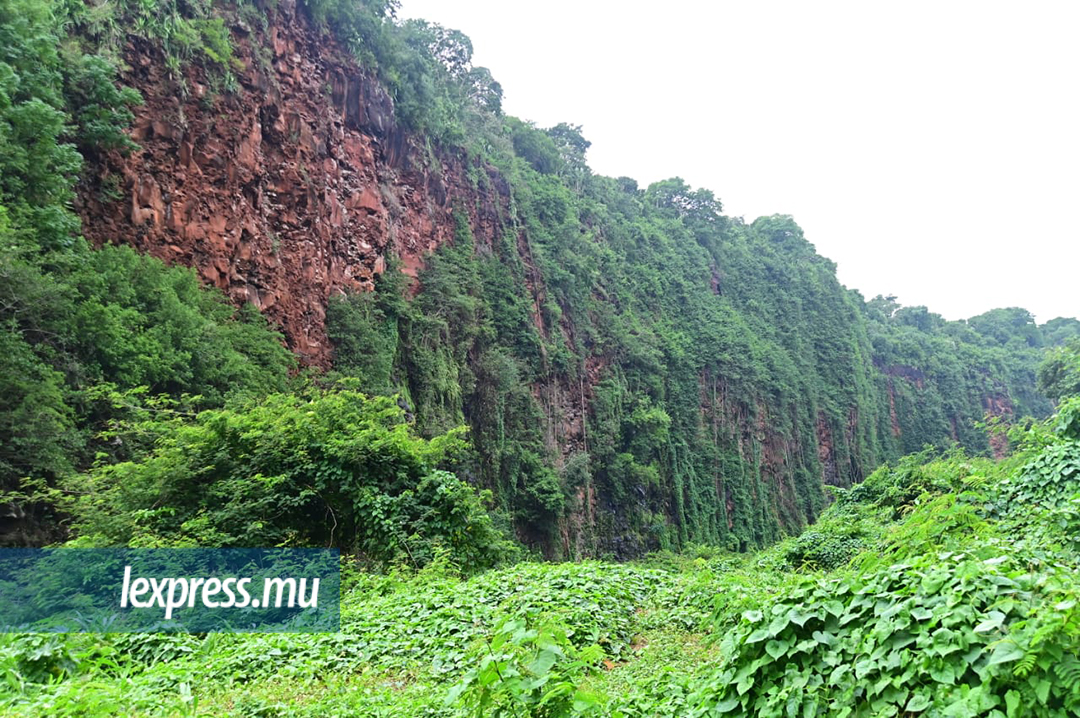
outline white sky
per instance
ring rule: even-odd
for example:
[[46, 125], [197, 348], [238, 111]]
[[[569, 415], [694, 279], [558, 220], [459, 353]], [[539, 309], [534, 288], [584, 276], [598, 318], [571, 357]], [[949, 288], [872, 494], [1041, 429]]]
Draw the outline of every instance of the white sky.
[[904, 305], [923, 304], [950, 319], [965, 318], [998, 306], [1024, 306], [1042, 322], [1057, 316], [1080, 316], [1080, 133], [1080, 2], [923, 0], [838, 2], [832, 1], [617, 2], [552, 0], [526, 3], [503, 0], [402, 0], [399, 17], [419, 17], [464, 31], [474, 42], [474, 64], [488, 67], [504, 89], [504, 110], [545, 127], [564, 121], [583, 125], [591, 168], [602, 175], [635, 177], [642, 186], [674, 175], [717, 193], [728, 215], [792, 214], [820, 253], [836, 261], [841, 282], [865, 295], [896, 294]]

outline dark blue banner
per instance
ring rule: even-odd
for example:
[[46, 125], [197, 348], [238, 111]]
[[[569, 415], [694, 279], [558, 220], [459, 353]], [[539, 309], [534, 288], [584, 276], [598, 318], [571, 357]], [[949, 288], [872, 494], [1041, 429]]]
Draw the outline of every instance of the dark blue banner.
[[102, 549], [61, 548], [57, 549], [0, 549], [0, 632], [337, 632], [340, 622], [340, 559], [338, 549], [206, 549], [202, 548]]

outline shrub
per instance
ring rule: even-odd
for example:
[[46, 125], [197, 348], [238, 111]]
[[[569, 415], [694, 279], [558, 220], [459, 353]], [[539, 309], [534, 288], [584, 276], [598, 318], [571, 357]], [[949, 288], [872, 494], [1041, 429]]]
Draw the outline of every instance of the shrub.
[[431, 560], [438, 545], [445, 546], [462, 566], [470, 571], [496, 564], [508, 550], [481, 504], [481, 496], [454, 475], [437, 469], [438, 462], [461, 448], [460, 430], [425, 440], [415, 436], [393, 397], [370, 398], [349, 389], [311, 390], [298, 394], [276, 394], [241, 408], [202, 411], [193, 419], [152, 417], [129, 430], [158, 436], [156, 449], [144, 459], [103, 466], [69, 480], [63, 505], [74, 517], [74, 526], [85, 544], [268, 546], [338, 546], [383, 564], [400, 559], [419, 566]]
[[698, 708], [717, 714], [776, 716], [847, 716], [865, 708], [877, 715], [915, 714], [966, 715], [988, 714], [1054, 716], [1080, 710], [1080, 613], [1077, 609], [1075, 587], [1063, 573], [1039, 577], [1028, 571], [1024, 561], [1001, 555], [984, 561], [962, 552], [923, 556], [910, 563], [883, 566], [873, 572], [805, 582], [762, 609], [747, 611], [727, 642], [727, 658], [696, 691]]

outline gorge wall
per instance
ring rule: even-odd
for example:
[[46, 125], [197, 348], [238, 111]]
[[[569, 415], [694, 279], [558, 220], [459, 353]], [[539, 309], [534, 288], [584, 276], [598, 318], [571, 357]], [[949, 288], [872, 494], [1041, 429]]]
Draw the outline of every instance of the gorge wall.
[[[435, 433], [463, 423], [472, 428], [473, 453], [454, 468], [494, 494], [497, 513], [525, 542], [553, 556], [634, 555], [656, 548], [709, 542], [741, 549], [768, 543], [814, 519], [828, 501], [823, 485], [849, 486], [884, 461], [928, 443], [957, 441], [979, 451], [989, 447], [973, 422], [989, 413], [1044, 412], [1038, 396], [1016, 408], [1015, 387], [1035, 384], [1031, 367], [1010, 373], [1008, 352], [987, 347], [980, 335], [911, 322], [902, 310], [869, 302], [838, 284], [833, 263], [817, 255], [790, 217], [762, 218], [750, 224], [724, 216], [713, 194], [672, 179], [641, 190], [632, 180], [593, 176], [583, 159], [588, 143], [569, 125], [544, 131], [461, 100], [462, 143], [441, 142], [402, 121], [387, 85], [290, 0], [258, 15], [221, 7], [233, 46], [232, 87], [197, 62], [172, 70], [159, 43], [133, 36], [124, 44], [122, 81], [143, 94], [130, 134], [140, 149], [93, 156], [77, 199], [85, 233], [95, 244], [128, 243], [169, 263], [187, 265], [237, 304], [252, 303], [283, 330], [290, 348], [308, 365], [357, 376], [373, 392], [397, 392], [423, 432]], [[474, 77], [468, 64], [446, 70], [446, 84]]]
[[290, 346], [306, 364], [329, 367], [331, 349], [325, 333], [325, 310], [329, 296], [350, 290], [369, 291], [391, 255], [401, 261], [401, 270], [415, 277], [425, 255], [452, 237], [452, 203], [470, 207], [477, 235], [491, 237], [498, 223], [496, 204], [507, 202], [505, 184], [482, 194], [467, 182], [461, 159], [452, 153], [426, 157], [422, 142], [397, 126], [392, 100], [384, 89], [326, 34], [317, 32], [293, 2], [279, 3], [271, 25], [253, 27], [233, 14], [230, 21], [236, 64], [236, 89], [222, 94], [204, 67], [188, 63], [180, 78], [170, 73], [160, 44], [133, 38], [125, 45], [122, 81], [142, 93], [131, 135], [140, 148], [125, 156], [115, 152], [99, 158], [81, 186], [78, 209], [84, 220], [84, 234], [96, 244], [125, 241], [168, 262], [193, 266], [206, 283], [220, 288], [236, 303], [250, 302], [283, 328]]

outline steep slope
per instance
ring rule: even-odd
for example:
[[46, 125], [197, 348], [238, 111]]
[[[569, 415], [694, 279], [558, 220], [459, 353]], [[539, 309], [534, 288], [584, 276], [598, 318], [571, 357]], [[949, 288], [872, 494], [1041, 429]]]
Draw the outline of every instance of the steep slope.
[[1009, 344], [973, 327], [863, 299], [838, 284], [833, 263], [817, 255], [791, 217], [762, 218], [750, 225], [724, 216], [715, 196], [674, 179], [640, 190], [632, 180], [594, 176], [583, 159], [589, 144], [572, 125], [542, 130], [500, 114], [497, 83], [470, 62], [471, 46], [464, 36], [422, 23], [394, 24], [381, 6], [280, 2], [275, 7], [215, 6], [198, 15], [226, 30], [228, 50], [181, 63], [154, 37], [130, 37], [120, 47], [127, 66], [120, 79], [143, 93], [131, 131], [139, 150], [98, 154], [79, 192], [84, 231], [97, 244], [123, 241], [173, 263], [188, 264], [238, 303], [251, 302], [282, 327], [291, 348], [308, 364], [356, 376], [370, 393], [396, 393], [427, 436], [467, 422], [474, 453], [456, 470], [494, 492], [500, 516], [525, 542], [553, 555], [635, 555], [652, 548], [701, 542], [743, 549], [770, 542], [816, 518], [827, 502], [823, 484], [848, 485], [901, 452], [951, 440], [988, 451], [987, 438], [973, 425], [985, 415], [1044, 414], [1051, 406], [1032, 389], [1042, 340]]
[[129, 154], [109, 153], [86, 173], [78, 207], [86, 236], [98, 245], [120, 240], [167, 261], [193, 266], [207, 283], [218, 287], [237, 303], [251, 303], [284, 328], [291, 348], [307, 363], [327, 367], [330, 356], [324, 329], [326, 299], [348, 289], [367, 291], [392, 255], [414, 276], [422, 256], [448, 240], [452, 232], [451, 201], [476, 205], [477, 230], [492, 233], [497, 222], [496, 204], [507, 200], [493, 191], [481, 196], [469, 185], [461, 159], [444, 153], [444, 162], [424, 156], [422, 144], [397, 126], [392, 100], [379, 84], [325, 34], [317, 33], [291, 2], [279, 3], [269, 23], [251, 14], [228, 13], [233, 57], [228, 70], [191, 63], [175, 70], [163, 44], [135, 37], [122, 48], [126, 66], [120, 81], [140, 90], [145, 102], [136, 108], [131, 137], [140, 147]]

